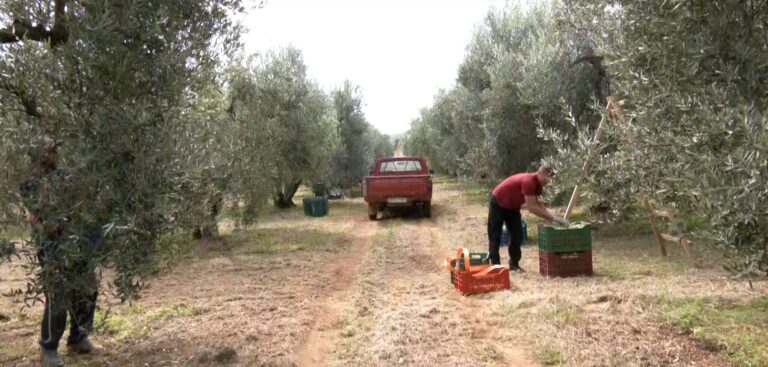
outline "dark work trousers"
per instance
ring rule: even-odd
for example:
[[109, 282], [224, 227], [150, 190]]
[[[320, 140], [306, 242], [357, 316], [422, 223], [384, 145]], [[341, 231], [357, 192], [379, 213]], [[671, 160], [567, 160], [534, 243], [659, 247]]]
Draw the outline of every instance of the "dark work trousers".
[[58, 348], [59, 342], [63, 335], [66, 328], [67, 316], [69, 313], [70, 321], [70, 332], [67, 340], [67, 344], [75, 344], [79, 342], [87, 336], [93, 325], [97, 292], [90, 294], [77, 294], [77, 292], [67, 292], [70, 294], [62, 294], [56, 290], [45, 292], [46, 299], [44, 313], [41, 325], [41, 335], [40, 344], [43, 348], [54, 350]]
[[[96, 302], [98, 292], [84, 292], [73, 290], [71, 286], [65, 286], [49, 285], [45, 292], [45, 305], [43, 317], [41, 324], [41, 337], [39, 343], [43, 348], [53, 350], [58, 348], [60, 340], [65, 332], [68, 314], [70, 319], [70, 332], [68, 337], [67, 344], [76, 344], [86, 337], [92, 328], [94, 319]], [[95, 277], [92, 271], [89, 271], [87, 266], [83, 265], [76, 268], [81, 271], [83, 277]], [[42, 249], [38, 254], [41, 266], [45, 267], [46, 251]]]
[[501, 264], [499, 251], [503, 226], [505, 224], [510, 236], [509, 252], [510, 260], [510, 266], [518, 266], [521, 258], [522, 231], [521, 214], [519, 209], [507, 209], [500, 206], [493, 195], [490, 195], [489, 202], [489, 211], [487, 227], [489, 243], [489, 256], [492, 264]]

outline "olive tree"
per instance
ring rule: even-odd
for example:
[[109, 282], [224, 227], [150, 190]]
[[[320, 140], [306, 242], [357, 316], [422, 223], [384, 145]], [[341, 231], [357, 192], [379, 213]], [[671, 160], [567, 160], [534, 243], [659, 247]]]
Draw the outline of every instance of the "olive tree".
[[347, 80], [338, 88], [331, 92], [334, 116], [338, 133], [338, 143], [332, 159], [332, 166], [333, 174], [328, 183], [332, 185], [348, 188], [358, 183], [369, 171], [375, 159], [382, 157], [394, 155], [394, 146], [387, 135], [383, 135], [368, 122], [362, 110], [363, 104], [363, 97], [359, 87]]
[[[612, 64], [608, 72], [614, 95], [629, 100], [624, 112], [625, 123], [616, 122], [609, 124], [600, 155], [593, 162], [592, 186], [598, 190], [623, 188], [624, 194], [612, 198], [618, 202], [647, 197], [708, 221], [708, 225], [697, 233], [703, 242], [713, 243], [732, 257], [728, 264], [732, 269], [746, 272], [768, 269], [768, 224], [766, 180], [768, 140], [766, 140], [768, 95], [765, 88], [768, 78], [768, 42], [765, 36], [768, 4], [761, 2], [716, 1], [704, 2], [647, 0], [638, 2], [612, 1], [571, 1], [562, 23], [575, 28], [598, 28], [591, 40], [596, 53]], [[559, 156], [584, 156], [589, 144], [588, 132], [582, 131], [573, 150], [562, 144]]]
[[589, 108], [594, 98], [602, 98], [604, 76], [600, 69], [588, 65], [592, 51], [581, 32], [562, 32], [557, 15], [563, 12], [559, 2], [545, 2], [527, 8], [511, 5], [489, 12], [477, 29], [467, 49], [467, 54], [458, 71], [457, 86], [447, 91], [441, 91], [435, 96], [433, 104], [414, 121], [408, 146], [415, 151], [421, 151], [431, 159], [442, 172], [469, 178], [491, 185], [509, 174], [526, 170], [538, 164], [541, 157], [552, 152], [536, 132], [541, 125], [565, 134], [572, 134], [576, 129], [565, 121], [564, 104], [575, 112], [575, 120], [578, 125], [594, 126], [594, 114]]
[[[260, 61], [254, 60], [232, 70], [233, 79], [230, 87], [231, 103], [229, 110], [239, 131], [238, 168], [242, 193], [246, 194], [248, 210], [252, 212], [265, 201], [259, 188], [269, 187], [274, 204], [282, 209], [294, 206], [292, 198], [302, 183], [321, 180], [328, 175], [331, 157], [337, 143], [335, 123], [328, 98], [319, 86], [307, 76], [305, 65], [300, 51], [291, 46], [267, 53]], [[251, 190], [244, 185], [256, 186]]]
[[[168, 214], [179, 212], [183, 183], [190, 178], [180, 161], [185, 158], [173, 148], [180, 146], [179, 128], [184, 124], [185, 112], [197, 102], [196, 91], [209, 81], [221, 54], [237, 44], [238, 30], [227, 15], [240, 9], [239, 0], [149, 1], [139, 0], [128, 3], [102, 0], [76, 1], [10, 1], [0, 3], [0, 21], [6, 23], [0, 34], [0, 124], [4, 136], [0, 153], [0, 171], [4, 172], [0, 187], [0, 197], [7, 212], [5, 217], [20, 223], [22, 204], [18, 192], [19, 182], [35, 171], [26, 153], [34, 149], [35, 138], [46, 134], [61, 143], [62, 169], [66, 169], [74, 178], [67, 202], [56, 215], [67, 219], [65, 239], [61, 245], [62, 261], [84, 261], [93, 266], [114, 267], [116, 292], [123, 299], [137, 296], [146, 276], [156, 269], [155, 247], [159, 238], [172, 229], [177, 219]], [[83, 240], [88, 228], [97, 228], [108, 240], [100, 246], [87, 246]], [[31, 276], [26, 295], [35, 298], [49, 279]], [[92, 284], [69, 284], [79, 288], [96, 286]], [[30, 248], [30, 258], [34, 259], [35, 248]]]

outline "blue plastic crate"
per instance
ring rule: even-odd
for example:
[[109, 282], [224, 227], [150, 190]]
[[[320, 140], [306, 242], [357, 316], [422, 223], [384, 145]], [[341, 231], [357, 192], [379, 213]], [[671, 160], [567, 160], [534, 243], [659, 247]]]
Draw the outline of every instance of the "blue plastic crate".
[[[505, 247], [509, 245], [511, 241], [509, 233], [507, 230], [506, 225], [503, 229], [501, 239], [501, 247]], [[525, 221], [521, 221], [521, 228], [523, 237], [522, 241], [522, 245], [527, 245], [528, 243], [527, 228], [527, 224]]]

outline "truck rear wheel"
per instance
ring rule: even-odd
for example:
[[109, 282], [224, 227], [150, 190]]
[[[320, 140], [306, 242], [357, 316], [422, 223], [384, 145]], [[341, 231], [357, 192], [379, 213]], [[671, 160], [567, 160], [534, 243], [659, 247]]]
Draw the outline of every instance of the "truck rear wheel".
[[373, 205], [369, 205], [368, 210], [368, 214], [369, 220], [375, 221], [377, 218], [378, 213], [378, 209], [377, 207]]
[[422, 206], [422, 211], [423, 217], [427, 218], [431, 218], [431, 202], [424, 202]]

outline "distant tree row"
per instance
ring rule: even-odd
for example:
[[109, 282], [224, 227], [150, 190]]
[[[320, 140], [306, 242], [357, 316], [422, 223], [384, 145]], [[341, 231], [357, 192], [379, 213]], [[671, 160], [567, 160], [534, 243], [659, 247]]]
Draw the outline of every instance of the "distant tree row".
[[578, 62], [579, 57], [594, 54], [588, 41], [577, 35], [559, 31], [558, 18], [563, 10], [548, 3], [525, 9], [513, 6], [489, 12], [476, 31], [458, 71], [456, 86], [439, 92], [431, 106], [422, 110], [420, 117], [413, 122], [405, 144], [407, 152], [426, 156], [439, 171], [479, 180], [490, 184], [512, 173], [527, 170], [549, 151], [537, 133], [539, 126], [551, 127], [568, 134], [576, 129], [563, 118], [563, 105], [571, 106], [579, 124], [594, 125], [596, 118], [590, 107], [604, 92], [601, 86], [603, 76], [598, 68], [587, 62]]
[[756, 1], [676, 1], [654, 0], [634, 1], [554, 0], [525, 8], [511, 6], [490, 12], [475, 34], [457, 76], [457, 87], [440, 93], [413, 123], [406, 145], [408, 151], [425, 155], [443, 172], [491, 184], [510, 173], [530, 169], [542, 160], [554, 163], [560, 172], [556, 189], [565, 197], [577, 180], [584, 160], [588, 155], [597, 124], [603, 116], [608, 95], [626, 102], [622, 113], [625, 123], [609, 118], [585, 185], [587, 202], [621, 217], [631, 214], [643, 197], [681, 211], [704, 222], [694, 229], [700, 241], [713, 244], [730, 256], [729, 267], [743, 273], [768, 270], [768, 51], [768, 3]]
[[[11, 0], [0, 3], [0, 236], [1, 253], [5, 254], [19, 234], [11, 229], [26, 225], [20, 182], [41, 173], [36, 158], [44, 135], [60, 143], [60, 170], [66, 173], [66, 186], [45, 188], [46, 219], [58, 221], [60, 262], [87, 261], [116, 270], [115, 290], [124, 300], [137, 296], [145, 278], [162, 264], [157, 249], [170, 245], [165, 239], [174, 232], [202, 236], [216, 233], [216, 219], [226, 210], [240, 223], [252, 223], [266, 203], [288, 208], [299, 185], [321, 183], [329, 187], [353, 185], [362, 177], [375, 157], [394, 153], [390, 140], [369, 125], [362, 112], [362, 95], [348, 82], [328, 95], [308, 75], [299, 49], [281, 48], [260, 57], [242, 56], [241, 30], [230, 15], [245, 11], [240, 0], [131, 1]], [[47, 279], [29, 266], [30, 284], [19, 296], [38, 297]], [[107, 239], [103, 246], [89, 246], [85, 240], [89, 228], [98, 228]], [[34, 265], [36, 249], [21, 246]]]

